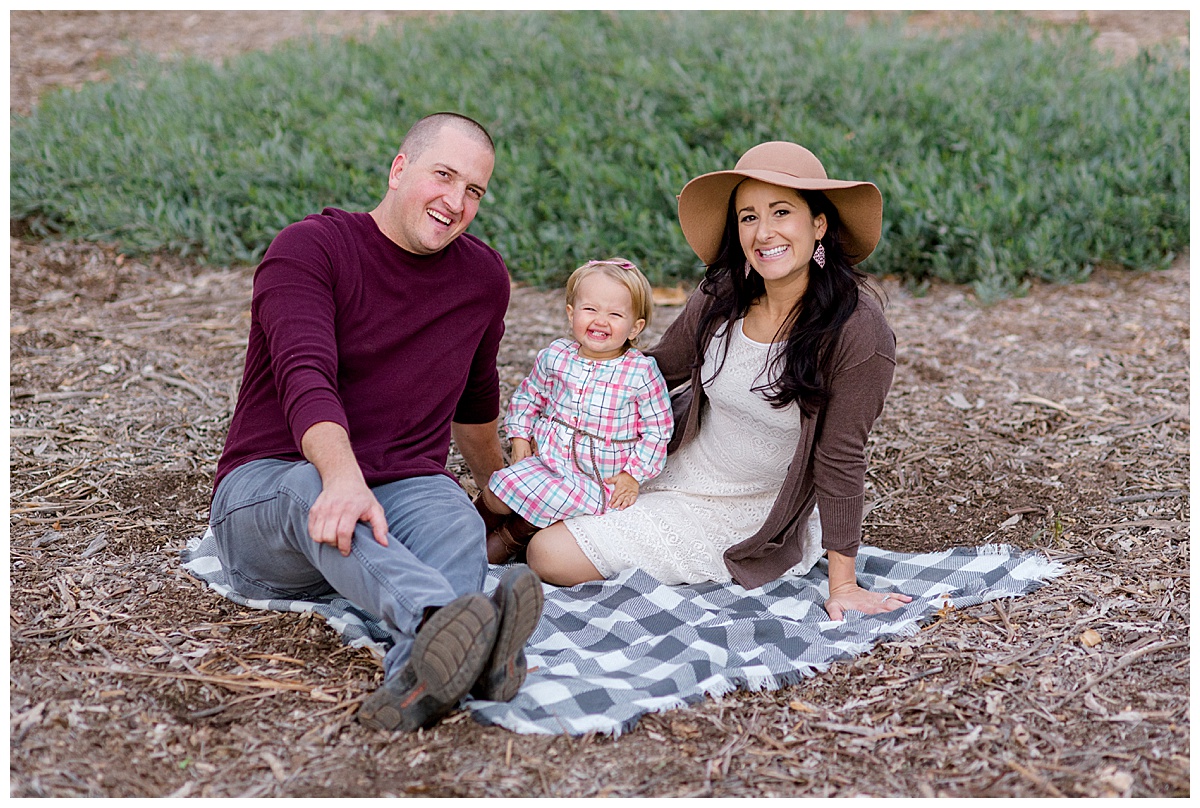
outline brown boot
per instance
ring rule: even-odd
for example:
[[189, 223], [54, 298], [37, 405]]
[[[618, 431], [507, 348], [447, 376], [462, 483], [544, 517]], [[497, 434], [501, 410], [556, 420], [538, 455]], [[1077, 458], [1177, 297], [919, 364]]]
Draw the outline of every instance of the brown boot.
[[485, 524], [485, 535], [490, 534], [503, 524], [510, 514], [499, 514], [490, 510], [485, 503], [482, 491], [473, 501], [473, 505], [479, 514], [483, 519]]
[[502, 564], [514, 561], [523, 562], [525, 558], [525, 551], [531, 538], [540, 529], [514, 513], [508, 517], [501, 525], [487, 535], [487, 555], [490, 564]]

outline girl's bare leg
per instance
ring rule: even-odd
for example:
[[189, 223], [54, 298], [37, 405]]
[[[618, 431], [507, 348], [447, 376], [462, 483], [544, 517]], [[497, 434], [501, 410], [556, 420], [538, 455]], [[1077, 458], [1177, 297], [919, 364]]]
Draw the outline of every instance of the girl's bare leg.
[[570, 586], [587, 581], [600, 580], [604, 578], [579, 547], [574, 537], [561, 520], [533, 535], [527, 551], [527, 563], [545, 582], [558, 586]]

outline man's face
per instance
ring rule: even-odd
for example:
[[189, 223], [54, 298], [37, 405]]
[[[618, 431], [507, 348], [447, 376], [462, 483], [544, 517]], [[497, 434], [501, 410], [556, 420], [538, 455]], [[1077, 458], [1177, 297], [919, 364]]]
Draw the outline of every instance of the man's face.
[[403, 248], [415, 254], [428, 255], [442, 250], [466, 230], [475, 217], [494, 168], [494, 156], [488, 148], [451, 126], [444, 126], [431, 145], [412, 159], [403, 154], [396, 156], [389, 177], [389, 187], [393, 200], [382, 228], [386, 235]]

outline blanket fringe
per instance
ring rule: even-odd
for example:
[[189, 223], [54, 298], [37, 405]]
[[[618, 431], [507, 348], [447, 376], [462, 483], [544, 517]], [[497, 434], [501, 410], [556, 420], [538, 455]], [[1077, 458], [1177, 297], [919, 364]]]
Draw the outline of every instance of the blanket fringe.
[[1065, 574], [1068, 569], [1067, 565], [1061, 562], [1049, 559], [1043, 555], [1040, 557], [1035, 557], [1031, 559], [1034, 565], [1033, 573], [1040, 579], [1045, 580], [1059, 577]]
[[195, 552], [200, 546], [204, 539], [208, 538], [211, 533], [211, 528], [208, 528], [203, 534], [189, 538], [185, 547], [185, 553], [190, 554]]

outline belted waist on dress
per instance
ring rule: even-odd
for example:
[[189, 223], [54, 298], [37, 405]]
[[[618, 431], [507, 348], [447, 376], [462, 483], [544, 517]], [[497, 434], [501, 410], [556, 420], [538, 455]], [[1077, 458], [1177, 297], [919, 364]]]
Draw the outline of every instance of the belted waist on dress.
[[[605, 490], [604, 480], [597, 461], [595, 448], [597, 440], [618, 444], [630, 444], [635, 443], [640, 439], [636, 436], [629, 438], [607, 438], [589, 432], [581, 427], [566, 422], [554, 416], [547, 416], [551, 422], [571, 430], [570, 459], [575, 468], [582, 474], [596, 481], [601, 489], [601, 513], [607, 512], [607, 504], [604, 495]], [[591, 471], [584, 470], [579, 462], [578, 444], [585, 438], [590, 439], [588, 443], [588, 453], [591, 464]]]

